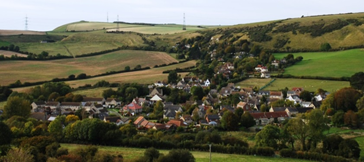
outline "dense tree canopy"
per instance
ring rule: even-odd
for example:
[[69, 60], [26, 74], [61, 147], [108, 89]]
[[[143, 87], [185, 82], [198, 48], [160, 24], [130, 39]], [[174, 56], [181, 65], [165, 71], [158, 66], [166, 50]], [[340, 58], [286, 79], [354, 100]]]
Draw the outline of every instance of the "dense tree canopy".
[[6, 118], [9, 118], [13, 116], [18, 116], [25, 117], [25, 118], [29, 117], [31, 108], [30, 107], [30, 103], [29, 101], [24, 99], [17, 96], [13, 96], [15, 97], [9, 97], [5, 106], [4, 107], [4, 112], [3, 116]]
[[258, 146], [265, 146], [270, 147], [277, 148], [279, 139], [280, 139], [280, 129], [276, 126], [270, 125], [266, 125], [261, 131], [257, 133], [255, 137], [257, 147]]
[[336, 110], [340, 110], [340, 109], [346, 112], [346, 111], [350, 110], [357, 111], [356, 103], [359, 98], [361, 97], [360, 93], [356, 90], [352, 88], [343, 88], [341, 89], [335, 93], [334, 98], [334, 102], [335, 108]]
[[350, 83], [351, 87], [352, 87], [359, 90], [364, 90], [364, 72], [358, 72], [351, 76], [350, 81]]

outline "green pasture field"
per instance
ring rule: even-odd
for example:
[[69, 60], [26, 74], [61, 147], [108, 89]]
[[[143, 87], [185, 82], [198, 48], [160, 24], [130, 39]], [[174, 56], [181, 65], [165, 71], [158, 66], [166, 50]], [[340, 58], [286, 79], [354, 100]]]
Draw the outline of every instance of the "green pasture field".
[[248, 79], [247, 79], [238, 83], [236, 83], [236, 86], [240, 86], [242, 88], [252, 87], [252, 88], [256, 87], [260, 88], [269, 83], [272, 79], [266, 79], [254, 78], [250, 78]]
[[[290, 67], [286, 68], [284, 74], [288, 74], [296, 76], [312, 76], [335, 77], [349, 77], [358, 72], [364, 71], [364, 49], [353, 49], [351, 50], [340, 51], [334, 52], [317, 52], [297, 53], [293, 53], [294, 57], [302, 56], [303, 60]], [[288, 55], [286, 53], [281, 53], [277, 54], [274, 54], [275, 58], [280, 59]]]
[[[272, 157], [254, 156], [242, 155], [232, 154], [228, 154], [216, 153], [212, 152], [211, 157], [212, 161], [217, 162], [239, 162], [243, 161], [262, 162], [262, 161], [267, 162], [297, 162], [305, 161], [307, 160], [296, 159], [286, 158]], [[111, 153], [109, 154], [117, 155], [121, 154], [126, 162], [131, 161], [143, 156], [144, 154], [145, 149], [139, 148], [120, 147], [104, 146], [98, 146], [100, 152]], [[208, 152], [191, 151], [196, 160], [196, 162], [208, 162], [210, 156], [209, 152]], [[69, 149], [71, 153], [71, 151], [80, 147], [86, 147], [86, 145], [70, 144], [61, 144], [61, 147]], [[159, 152], [165, 155], [168, 154], [169, 150], [159, 150]], [[213, 146], [212, 149], [213, 151]]]
[[277, 90], [284, 89], [286, 86], [288, 89], [292, 89], [294, 87], [301, 87], [305, 90], [312, 92], [314, 92], [319, 88], [321, 88], [331, 93], [336, 91], [344, 87], [349, 87], [350, 83], [347, 81], [334, 81], [324, 80], [306, 79], [302, 79], [284, 78], [277, 78], [275, 81], [270, 84], [271, 85], [267, 87], [263, 90]]
[[[78, 94], [89, 97], [102, 97], [102, 94], [104, 90], [110, 89], [110, 87], [101, 87], [97, 88], [93, 88], [80, 90], [73, 91], [72, 93], [76, 95], [77, 94]], [[115, 88], [111, 88], [115, 90], [117, 89]]]
[[104, 73], [111, 71], [117, 71], [124, 70], [127, 65], [132, 69], [138, 65], [145, 67], [154, 67], [154, 65], [168, 64], [174, 62], [178, 62], [172, 57], [164, 52], [145, 51], [127, 50], [121, 50], [106, 54], [88, 57], [67, 59], [62, 59], [46, 61], [2, 61], [0, 67], [0, 75], [5, 77], [0, 77], [0, 85], [7, 85], [16, 81], [19, 80], [23, 83], [28, 82], [44, 81], [53, 79], [54, 78], [67, 78], [70, 74], [78, 75], [85, 72], [88, 75], [94, 75]]

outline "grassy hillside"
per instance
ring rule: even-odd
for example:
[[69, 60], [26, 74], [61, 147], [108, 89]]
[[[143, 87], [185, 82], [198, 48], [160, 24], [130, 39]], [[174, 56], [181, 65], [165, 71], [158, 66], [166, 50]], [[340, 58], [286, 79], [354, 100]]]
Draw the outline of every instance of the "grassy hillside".
[[[271, 157], [255, 156], [242, 155], [232, 154], [228, 154], [216, 153], [212, 152], [211, 156], [211, 160], [215, 162], [227, 162], [225, 161], [234, 162], [246, 161], [257, 162], [277, 162], [275, 161], [284, 162], [302, 162], [307, 160], [294, 159], [286, 158]], [[98, 146], [98, 150], [101, 152], [106, 152], [112, 154], [116, 154], [114, 155], [121, 154], [123, 157], [126, 162], [134, 160], [139, 157], [143, 156], [145, 149], [137, 148], [118, 147], [106, 146]], [[196, 162], [208, 162], [210, 156], [209, 152], [208, 152], [191, 151], [196, 160]], [[86, 147], [86, 145], [68, 144], [61, 144], [61, 147], [69, 149], [71, 151], [79, 147]], [[159, 150], [159, 152], [165, 155], [168, 154], [169, 150]]]
[[90, 57], [77, 58], [73, 59], [64, 59], [48, 61], [2, 61], [0, 68], [0, 75], [5, 77], [0, 77], [0, 83], [4, 86], [19, 80], [23, 83], [26, 82], [32, 82], [50, 80], [54, 78], [65, 78], [72, 74], [77, 75], [81, 73], [85, 73], [88, 75], [94, 75], [112, 71], [117, 71], [124, 70], [127, 65], [132, 69], [137, 65], [141, 65], [143, 67], [152, 67], [155, 65], [168, 64], [174, 62], [178, 62], [174, 58], [163, 52], [138, 51], [126, 50], [119, 51], [113, 52], [107, 54]]
[[238, 25], [204, 30], [201, 33], [212, 36], [215, 38], [220, 38], [219, 42], [227, 41], [234, 44], [238, 44], [240, 41], [245, 39], [260, 45], [266, 49], [284, 51], [319, 51], [321, 43], [330, 43], [333, 49], [338, 49], [359, 46], [363, 46], [362, 39], [364, 35], [364, 13], [353, 13], [351, 14], [342, 14], [307, 17], [272, 21]]
[[[364, 49], [354, 49], [352, 50], [341, 51], [335, 52], [318, 52], [298, 53], [294, 53], [295, 57], [299, 56], [303, 56], [303, 61], [298, 63], [293, 66], [286, 68], [284, 74], [290, 74], [296, 76], [313, 76], [336, 77], [349, 77], [357, 72], [364, 71]], [[285, 57], [287, 53], [283, 54], [274, 54], [275, 58], [279, 59]]]
[[[186, 26], [186, 30], [182, 30], [183, 25], [171, 24], [144, 24], [138, 23], [119, 23], [119, 31], [123, 31], [126, 32], [130, 31], [145, 34], [171, 34], [184, 32], [189, 31], [194, 31], [203, 29], [203, 28], [195, 26]], [[55, 32], [67, 32], [73, 31], [71, 32], [84, 31], [104, 30], [108, 30], [112, 31], [117, 29], [117, 23], [95, 22], [82, 21], [80, 22], [79, 22], [68, 24], [58, 27], [52, 31]]]

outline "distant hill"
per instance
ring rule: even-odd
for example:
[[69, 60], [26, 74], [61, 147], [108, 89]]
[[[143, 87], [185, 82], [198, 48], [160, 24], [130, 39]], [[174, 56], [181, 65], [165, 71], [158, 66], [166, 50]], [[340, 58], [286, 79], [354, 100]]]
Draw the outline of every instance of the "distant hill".
[[346, 14], [338, 14], [315, 16], [297, 18], [247, 24], [203, 30], [198, 32], [205, 36], [210, 36], [215, 39], [219, 38], [219, 42], [226, 42], [230, 44], [239, 45], [240, 41], [246, 40], [260, 45], [266, 49], [283, 52], [286, 51], [294, 52], [307, 51], [319, 51], [322, 43], [329, 43], [333, 49], [337, 50], [342, 49], [364, 47], [364, 40], [363, 42], [364, 34], [364, 13], [348, 13]]

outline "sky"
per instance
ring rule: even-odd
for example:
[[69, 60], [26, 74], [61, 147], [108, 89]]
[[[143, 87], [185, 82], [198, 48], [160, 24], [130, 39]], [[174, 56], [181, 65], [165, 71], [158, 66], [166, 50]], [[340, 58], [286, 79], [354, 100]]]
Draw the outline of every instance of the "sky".
[[28, 24], [27, 29], [37, 31], [49, 31], [54, 29], [59, 26], [69, 23], [83, 20], [87, 21], [108, 22], [112, 22], [117, 20], [117, 15], [119, 15], [119, 21], [130, 22], [138, 22], [163, 24], [168, 23], [183, 24], [183, 14], [185, 13], [185, 20], [187, 25], [229, 25], [242, 24], [265, 21], [300, 17], [303, 15], [307, 16], [328, 14], [364, 12], [364, 0], [248, 0], [148, 0], [3, 0], [0, 4], [0, 29], [15, 30], [24, 30], [26, 27], [26, 16]]

